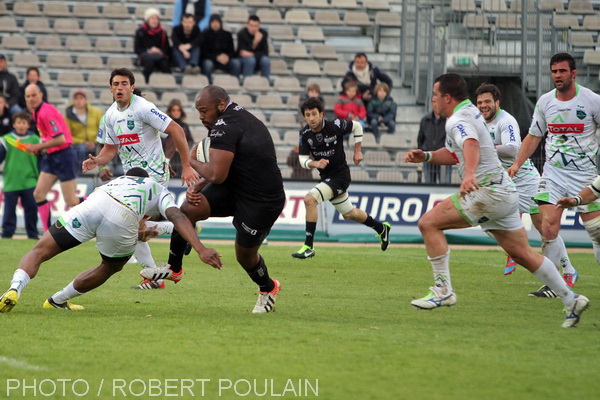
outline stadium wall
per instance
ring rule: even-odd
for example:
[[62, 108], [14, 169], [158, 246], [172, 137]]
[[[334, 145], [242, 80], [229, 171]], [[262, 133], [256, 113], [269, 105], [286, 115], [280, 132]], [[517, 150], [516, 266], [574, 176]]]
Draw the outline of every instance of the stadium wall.
[[[436, 204], [458, 190], [456, 186], [438, 186], [434, 187], [411, 185], [352, 184], [350, 188], [350, 198], [354, 205], [364, 210], [377, 220], [389, 222], [392, 226], [391, 237], [394, 243], [423, 243], [417, 225], [419, 218]], [[304, 237], [305, 217], [303, 198], [313, 184], [309, 182], [285, 181], [287, 203], [270, 236], [269, 240], [287, 240], [302, 241]], [[317, 241], [354, 242], [378, 242], [371, 229], [351, 221], [345, 221], [332, 205], [328, 202], [321, 205]], [[561, 221], [561, 235], [569, 247], [592, 247], [577, 212], [566, 210]], [[231, 218], [212, 218], [202, 223], [202, 238], [234, 239], [235, 233], [231, 225]], [[495, 244], [479, 227], [447, 231], [446, 236], [451, 243], [472, 244]], [[53, 220], [65, 213], [66, 205], [60, 191], [60, 186], [56, 183], [48, 194], [48, 200], [51, 204]], [[78, 178], [78, 196], [89, 194], [98, 183], [96, 178]], [[532, 245], [539, 246], [541, 237], [533, 227], [529, 216], [525, 215], [523, 220]], [[179, 180], [175, 179], [169, 189], [174, 195], [179, 205], [184, 201], [186, 189], [178, 184]], [[19, 233], [24, 234], [23, 210], [19, 206], [17, 213]], [[4, 214], [4, 193], [0, 191], [0, 215]]]

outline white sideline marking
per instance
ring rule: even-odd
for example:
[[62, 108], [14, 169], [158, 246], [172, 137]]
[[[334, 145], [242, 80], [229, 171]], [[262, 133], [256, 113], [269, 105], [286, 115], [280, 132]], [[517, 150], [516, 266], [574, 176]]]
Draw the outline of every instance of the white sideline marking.
[[3, 356], [0, 356], [0, 363], [8, 364], [9, 365], [16, 368], [27, 370], [39, 371], [46, 370], [46, 368], [38, 366], [28, 364], [28, 363], [12, 358]]

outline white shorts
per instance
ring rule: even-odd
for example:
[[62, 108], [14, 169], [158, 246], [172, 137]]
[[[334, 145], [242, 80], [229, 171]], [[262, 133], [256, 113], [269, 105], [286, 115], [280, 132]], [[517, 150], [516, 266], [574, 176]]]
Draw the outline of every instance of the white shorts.
[[539, 214], [539, 208], [537, 204], [533, 199], [537, 195], [540, 179], [540, 177], [537, 173], [536, 175], [532, 175], [518, 181], [514, 181], [518, 193], [519, 199], [519, 212], [526, 214]]
[[[580, 171], [574, 172], [554, 167], [546, 162], [540, 182], [538, 192], [535, 197], [536, 200], [552, 204], [556, 204], [559, 199], [563, 197], [574, 197], [586, 187], [591, 184], [598, 175], [597, 171]], [[585, 213], [600, 210], [600, 199], [596, 199], [595, 201], [587, 205], [575, 207], [575, 210], [581, 213]]]
[[108, 257], [115, 258], [130, 256], [134, 253], [137, 242], [139, 222], [136, 214], [119, 203], [103, 191], [98, 190], [94, 192], [81, 204], [69, 210], [60, 218], [63, 225], [74, 238], [83, 243], [96, 237], [96, 246], [101, 254]]
[[484, 231], [493, 230], [504, 230], [508, 231], [517, 230], [524, 227], [523, 226], [518, 210], [518, 196], [517, 192], [507, 192], [497, 191], [486, 188], [481, 188], [461, 197], [459, 193], [452, 194], [451, 198], [455, 207], [464, 220], [472, 226], [480, 226]]

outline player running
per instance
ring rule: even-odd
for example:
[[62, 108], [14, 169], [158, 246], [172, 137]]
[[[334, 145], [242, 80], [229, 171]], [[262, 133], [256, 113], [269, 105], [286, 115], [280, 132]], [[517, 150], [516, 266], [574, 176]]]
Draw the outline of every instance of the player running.
[[343, 218], [353, 220], [373, 229], [381, 241], [381, 248], [384, 252], [389, 244], [389, 234], [391, 227], [388, 222], [381, 223], [375, 220], [364, 211], [355, 207], [351, 202], [347, 190], [351, 181], [350, 170], [346, 161], [346, 157], [343, 146], [344, 135], [352, 133], [355, 141], [353, 159], [354, 163], [358, 165], [362, 160], [361, 144], [363, 135], [362, 126], [358, 122], [346, 119], [337, 119], [330, 121], [324, 119], [324, 106], [318, 98], [311, 97], [302, 104], [301, 111], [307, 124], [300, 132], [300, 143], [299, 162], [302, 167], [307, 169], [318, 168], [321, 180], [305, 197], [304, 201], [306, 212], [306, 235], [305, 242], [299, 250], [291, 255], [295, 258], [304, 259], [315, 256], [314, 239], [318, 217], [318, 205], [325, 201], [330, 201]]
[[[507, 171], [513, 177], [535, 150], [545, 136], [545, 162], [538, 192], [534, 199], [538, 203], [543, 221], [542, 226], [543, 252], [556, 266], [560, 265], [562, 241], [557, 240], [563, 210], [554, 206], [560, 198], [574, 196], [594, 180], [597, 174], [596, 157], [598, 146], [596, 130], [600, 120], [600, 96], [590, 90], [575, 83], [577, 73], [575, 61], [571, 55], [565, 52], [553, 55], [550, 61], [550, 70], [555, 89], [541, 96], [536, 105], [529, 131], [513, 164]], [[600, 200], [596, 200], [587, 205], [577, 207], [586, 230], [592, 241], [596, 259], [600, 264]], [[578, 279], [577, 270], [563, 270], [563, 278], [572, 287]], [[542, 286], [538, 291], [529, 294], [540, 297], [556, 297], [555, 293], [546, 286]]]

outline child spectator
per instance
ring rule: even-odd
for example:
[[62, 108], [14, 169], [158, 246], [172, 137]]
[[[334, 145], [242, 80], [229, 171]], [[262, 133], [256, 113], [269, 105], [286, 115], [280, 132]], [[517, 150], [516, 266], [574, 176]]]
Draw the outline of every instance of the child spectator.
[[320, 86], [316, 83], [312, 83], [307, 86], [307, 92], [300, 94], [299, 100], [298, 111], [298, 120], [302, 127], [305, 123], [304, 116], [302, 115], [300, 110], [302, 105], [307, 99], [311, 97], [315, 97], [319, 99], [325, 108], [325, 103], [323, 98], [321, 94]]
[[37, 183], [39, 174], [38, 165], [38, 156], [25, 151], [24, 146], [28, 144], [37, 144], [41, 142], [40, 137], [28, 132], [32, 122], [31, 116], [26, 112], [19, 112], [13, 116], [14, 131], [0, 138], [0, 163], [5, 161], [3, 186], [4, 196], [4, 212], [2, 224], [2, 238], [7, 239], [12, 238], [15, 232], [17, 219], [16, 214], [16, 209], [19, 198], [24, 211], [25, 225], [28, 238], [38, 240], [38, 235], [37, 225], [38, 219], [37, 215], [38, 209], [33, 193]]
[[160, 22], [160, 12], [155, 8], [147, 8], [144, 14], [144, 22], [136, 32], [134, 42], [134, 50], [138, 57], [144, 73], [145, 81], [148, 84], [150, 75], [156, 70], [166, 73], [171, 73], [169, 57], [171, 53], [171, 49], [168, 37], [166, 33], [162, 28]]
[[358, 92], [358, 86], [355, 82], [349, 81], [344, 87], [344, 93], [339, 97], [334, 109], [334, 113], [337, 118], [354, 120], [360, 123], [365, 128], [366, 124], [365, 120], [367, 115], [367, 112], [363, 102], [361, 96]]
[[390, 90], [389, 86], [385, 83], [380, 83], [375, 86], [375, 95], [367, 105], [367, 110], [368, 120], [377, 143], [381, 142], [380, 141], [379, 124], [382, 123], [387, 127], [389, 133], [395, 133], [395, 122], [397, 107], [397, 105], [389, 94]]

